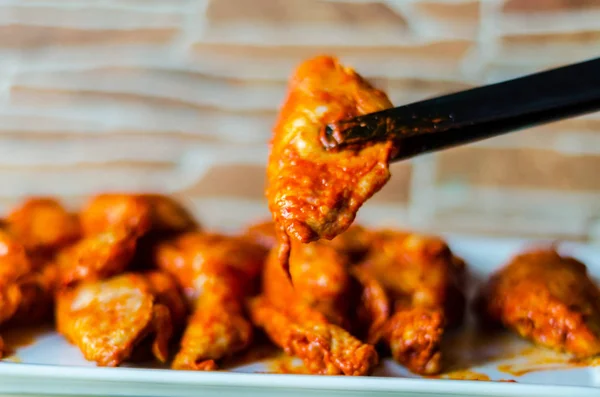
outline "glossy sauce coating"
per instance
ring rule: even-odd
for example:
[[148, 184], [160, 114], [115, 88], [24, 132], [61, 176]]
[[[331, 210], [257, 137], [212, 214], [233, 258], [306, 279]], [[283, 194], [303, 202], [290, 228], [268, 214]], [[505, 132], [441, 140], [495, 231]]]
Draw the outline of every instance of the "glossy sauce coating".
[[7, 228], [24, 246], [30, 252], [36, 252], [40, 251], [44, 253], [53, 252], [76, 240], [80, 237], [80, 227], [79, 222], [76, 216], [67, 212], [56, 199], [48, 198], [40, 198], [30, 198], [20, 206], [12, 211], [7, 218]]
[[24, 246], [11, 235], [4, 231], [0, 230], [0, 324], [10, 319], [17, 311], [22, 300], [22, 295], [18, 280], [30, 273], [33, 267], [26, 253]]
[[292, 304], [305, 306], [321, 313], [332, 323], [344, 327], [349, 327], [349, 313], [353, 293], [350, 274], [347, 269], [348, 262], [347, 258], [332, 247], [323, 242], [316, 242], [308, 244], [292, 242], [293, 248], [290, 259], [290, 269], [294, 282], [293, 286], [282, 267], [281, 267], [276, 250], [271, 251], [266, 264], [263, 279], [263, 292], [275, 307], [283, 307]]
[[326, 151], [319, 139], [321, 131], [331, 122], [388, 108], [392, 105], [384, 93], [375, 89], [351, 69], [343, 66], [334, 58], [323, 56], [305, 61], [298, 67], [289, 83], [288, 96], [282, 108], [275, 128], [267, 170], [267, 196], [270, 210], [277, 225], [280, 238], [280, 255], [283, 266], [286, 270], [289, 251], [289, 238], [305, 243], [322, 238], [331, 239], [349, 227], [361, 205], [384, 185], [389, 178], [388, 161], [392, 148], [390, 143], [378, 143], [360, 150]]
[[384, 287], [392, 300], [393, 307], [391, 316], [383, 328], [382, 335], [389, 346], [396, 361], [402, 364], [415, 373], [431, 375], [439, 373], [442, 369], [442, 358], [441, 347], [442, 337], [447, 327], [459, 324], [462, 320], [465, 307], [465, 298], [463, 292], [464, 262], [453, 255], [448, 247], [441, 239], [412, 233], [381, 231], [374, 237], [371, 251], [361, 266], [369, 271]]
[[188, 323], [183, 336], [180, 349], [173, 362], [172, 368], [192, 370], [213, 370], [217, 368], [217, 361], [239, 352], [249, 346], [252, 341], [252, 325], [244, 315], [243, 306], [245, 298], [255, 290], [256, 282], [263, 266], [265, 251], [262, 247], [243, 238], [196, 232], [190, 232], [159, 244], [156, 252], [157, 262], [160, 267], [174, 276], [184, 288], [195, 310]]
[[283, 348], [286, 353], [300, 358], [310, 373], [326, 375], [352, 375], [357, 376], [369, 374], [378, 363], [378, 355], [373, 346], [361, 342], [342, 328], [327, 322], [326, 318], [319, 313], [305, 307], [290, 305], [286, 308], [275, 308], [265, 297], [258, 297], [251, 301], [250, 308], [253, 323], [262, 328], [277, 345]]
[[561, 256], [551, 249], [528, 252], [517, 256], [505, 267], [492, 276], [487, 285], [482, 289], [479, 304], [480, 313], [484, 315], [484, 320], [503, 324], [520, 335], [537, 343], [561, 351], [565, 351], [582, 358], [600, 354], [600, 290], [588, 276], [585, 265], [573, 258]]
[[59, 267], [61, 285], [68, 286], [81, 281], [92, 281], [104, 279], [118, 274], [125, 271], [134, 255], [136, 247], [136, 238], [121, 228], [113, 232], [107, 232], [83, 238], [73, 245], [65, 248], [59, 252], [56, 259]]
[[163, 362], [168, 358], [168, 344], [173, 331], [172, 319], [170, 309], [158, 301], [155, 288], [148, 278], [138, 274], [124, 274], [108, 280], [84, 283], [74, 288], [61, 291], [57, 299], [56, 318], [58, 331], [80, 348], [86, 359], [94, 361], [101, 366], [116, 366], [130, 357], [134, 348], [148, 336], [152, 336], [152, 352], [157, 359]]

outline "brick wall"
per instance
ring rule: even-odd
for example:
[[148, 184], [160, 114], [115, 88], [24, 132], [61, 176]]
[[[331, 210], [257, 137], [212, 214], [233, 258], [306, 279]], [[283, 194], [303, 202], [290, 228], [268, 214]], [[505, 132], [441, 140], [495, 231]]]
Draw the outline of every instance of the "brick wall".
[[[211, 225], [237, 225], [268, 215], [263, 198], [266, 143], [291, 70], [301, 59], [321, 53], [335, 54], [388, 92], [397, 105], [600, 55], [600, 0], [391, 0], [385, 1], [335, 0], [5, 0], [0, 2], [0, 208], [4, 210], [28, 194], [58, 194], [74, 205], [87, 195], [100, 190], [158, 190], [179, 194]], [[556, 237], [600, 241], [600, 113], [571, 120], [394, 165], [391, 183], [360, 213], [369, 222], [394, 224], [438, 231]]]

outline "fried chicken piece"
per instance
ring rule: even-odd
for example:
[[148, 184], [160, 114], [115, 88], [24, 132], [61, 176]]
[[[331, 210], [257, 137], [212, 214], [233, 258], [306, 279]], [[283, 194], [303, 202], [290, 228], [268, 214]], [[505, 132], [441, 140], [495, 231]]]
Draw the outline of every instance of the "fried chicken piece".
[[361, 226], [357, 225], [352, 225], [347, 230], [331, 240], [330, 245], [339, 251], [345, 253], [350, 259], [352, 263], [358, 263], [367, 255], [371, 248], [374, 236], [373, 233]]
[[61, 248], [77, 240], [80, 236], [80, 227], [79, 222], [76, 216], [67, 212], [57, 200], [50, 198], [32, 198], [27, 200], [19, 207], [15, 209], [8, 215], [7, 222], [7, 228], [25, 247], [28, 252], [39, 253], [52, 253]]
[[232, 355], [246, 348], [252, 340], [252, 326], [242, 313], [244, 299], [255, 290], [257, 279], [263, 266], [265, 252], [263, 248], [244, 238], [192, 232], [159, 244], [156, 255], [159, 266], [177, 279], [194, 305], [195, 310], [184, 333], [180, 350], [173, 363], [173, 368], [179, 369], [211, 370], [216, 368], [215, 361]]
[[151, 292], [156, 299], [156, 303], [166, 306], [169, 310], [170, 315], [174, 331], [182, 330], [188, 317], [188, 306], [184, 294], [174, 277], [167, 273], [162, 271], [150, 271], [141, 273], [146, 280]]
[[270, 210], [277, 225], [280, 241], [280, 255], [283, 267], [287, 270], [290, 238], [305, 243], [322, 238], [331, 239], [347, 229], [353, 221], [361, 205], [375, 193], [382, 188], [389, 178], [388, 162], [392, 149], [391, 143], [386, 142], [378, 143], [356, 150], [350, 148], [340, 151], [327, 151], [320, 140], [320, 134], [328, 123], [393, 107], [384, 93], [375, 89], [351, 69], [343, 66], [333, 57], [321, 56], [306, 61], [299, 66], [289, 83], [288, 94], [275, 128], [267, 170], [267, 194]]
[[56, 309], [57, 329], [72, 343], [78, 346], [87, 360], [95, 361], [99, 366], [117, 366], [130, 357], [134, 348], [139, 345], [147, 338], [152, 338], [152, 353], [159, 361], [165, 362], [168, 356], [168, 344], [173, 331], [171, 314], [169, 308], [161, 303], [156, 294], [155, 287], [148, 277], [141, 274], [128, 273], [103, 281], [85, 282], [75, 287], [58, 292]]
[[38, 265], [34, 271], [18, 280], [16, 284], [18, 285], [21, 297], [19, 304], [16, 311], [9, 321], [9, 326], [25, 326], [38, 325], [52, 319], [54, 304], [54, 297], [57, 290], [58, 282], [58, 266], [52, 262], [47, 262], [41, 265]]
[[82, 212], [81, 221], [86, 235], [92, 235], [123, 229], [138, 237], [150, 231], [157, 232], [180, 232], [197, 229], [198, 225], [189, 212], [180, 204], [170, 197], [157, 194], [102, 194], [93, 198]]
[[182, 232], [186, 231], [197, 230], [199, 226], [191, 214], [179, 203], [172, 198], [167, 196], [156, 194], [143, 194], [139, 196], [149, 204], [151, 221], [151, 231], [160, 232]]
[[27, 254], [24, 246], [12, 235], [0, 229], [0, 285], [10, 283], [27, 274], [32, 271], [32, 265]]
[[351, 276], [347, 271], [348, 262], [347, 258], [325, 242], [317, 242], [306, 244], [292, 242], [293, 248], [290, 258], [290, 269], [294, 282], [293, 286], [280, 264], [276, 250], [272, 250], [266, 262], [263, 277], [263, 293], [275, 307], [284, 307], [291, 304], [304, 305], [321, 313], [332, 323], [345, 328], [349, 327], [349, 311], [354, 300]]
[[6, 283], [0, 284], [0, 325], [11, 319], [18, 309], [22, 299], [21, 291], [18, 284], [15, 282], [10, 283]]
[[600, 354], [600, 290], [588, 276], [586, 266], [574, 258], [562, 256], [552, 249], [527, 252], [516, 256], [503, 268], [494, 274], [481, 290], [479, 305], [486, 320], [500, 323], [513, 330], [521, 336], [541, 345], [557, 350], [570, 353], [579, 358], [594, 356]]
[[94, 281], [111, 277], [125, 271], [135, 253], [136, 247], [136, 238], [122, 229], [111, 231], [86, 237], [74, 244], [60, 251], [56, 260], [58, 265], [61, 285], [68, 286], [81, 281]]
[[252, 341], [253, 335], [252, 326], [244, 315], [241, 300], [229, 286], [219, 278], [215, 277], [204, 283], [202, 295], [197, 301], [194, 312], [189, 321], [181, 342], [181, 347], [172, 364], [172, 369], [183, 370], [217, 370], [217, 365], [215, 361], [232, 355], [247, 348]]
[[150, 202], [139, 195], [127, 194], [102, 194], [92, 198], [86, 207], [82, 210], [80, 215], [83, 231], [86, 236], [92, 236], [109, 232], [118, 232], [136, 237], [141, 236], [149, 230], [152, 222], [151, 209]]
[[352, 332], [362, 340], [370, 344], [375, 345], [381, 340], [390, 315], [391, 309], [389, 300], [386, 291], [380, 282], [366, 268], [355, 266], [350, 269], [350, 273], [354, 278], [360, 284], [361, 290], [358, 303], [351, 306], [355, 311], [352, 317]]
[[264, 329], [274, 343], [283, 348], [287, 354], [299, 357], [310, 372], [315, 374], [332, 375], [368, 375], [378, 363], [378, 354], [373, 346], [363, 343], [341, 328], [328, 322], [323, 315], [304, 306], [298, 306], [291, 304], [284, 308], [274, 307], [266, 297], [253, 298], [250, 304], [250, 310], [252, 318], [254, 324]]
[[26, 253], [24, 246], [17, 241], [13, 236], [4, 231], [0, 230], [0, 324], [4, 323], [14, 315], [18, 309], [22, 299], [21, 290], [18, 283], [19, 278], [24, 277], [32, 271], [32, 265]]
[[384, 339], [389, 344], [394, 358], [413, 372], [430, 375], [438, 373], [441, 369], [441, 359], [440, 346], [444, 330], [448, 327], [458, 325], [462, 320], [464, 314], [465, 300], [463, 288], [465, 265], [463, 261], [453, 255], [449, 248], [441, 239], [414, 234], [388, 231], [382, 231], [373, 239], [373, 248], [363, 265], [384, 287], [393, 300], [393, 315], [388, 321], [383, 332]]
[[[278, 262], [276, 250], [271, 251], [265, 266], [263, 277], [263, 293], [275, 307], [284, 307], [290, 304], [305, 305], [321, 313], [332, 323], [342, 327], [370, 343], [379, 339], [381, 328], [389, 316], [389, 304], [386, 293], [380, 283], [366, 269], [349, 266], [354, 262], [349, 258], [358, 258], [367, 252], [370, 233], [359, 226], [354, 226], [331, 241], [322, 241], [306, 244], [292, 242], [293, 248], [290, 258], [290, 269], [294, 282], [293, 286]], [[266, 222], [250, 227], [246, 234], [258, 242], [269, 242], [266, 247], [276, 242], [274, 222]]]

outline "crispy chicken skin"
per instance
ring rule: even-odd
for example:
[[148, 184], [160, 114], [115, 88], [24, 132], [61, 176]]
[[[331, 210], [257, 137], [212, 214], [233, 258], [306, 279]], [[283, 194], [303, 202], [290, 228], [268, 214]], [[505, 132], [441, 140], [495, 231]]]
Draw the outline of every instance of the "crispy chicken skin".
[[478, 303], [485, 320], [505, 325], [523, 337], [550, 348], [570, 353], [577, 357], [583, 358], [600, 354], [600, 290], [589, 277], [585, 265], [573, 258], [562, 256], [552, 249], [527, 252], [514, 257], [505, 267], [494, 274], [482, 289]]
[[384, 327], [382, 334], [389, 345], [395, 360], [406, 366], [412, 371], [419, 374], [435, 374], [441, 370], [441, 361], [440, 346], [443, 333], [446, 327], [460, 324], [464, 313], [465, 299], [463, 292], [464, 262], [453, 255], [448, 247], [441, 239], [408, 233], [382, 231], [374, 238], [372, 250], [362, 266], [380, 281], [392, 299], [393, 307], [393, 314]]
[[86, 359], [94, 361], [100, 366], [117, 366], [130, 357], [134, 348], [148, 337], [152, 337], [152, 352], [159, 361], [165, 362], [168, 356], [168, 346], [173, 330], [171, 311], [166, 305], [162, 304], [151, 278], [140, 274], [128, 273], [103, 281], [85, 282], [73, 288], [60, 291], [57, 298], [56, 314], [57, 330], [71, 342], [78, 346]]
[[390, 142], [378, 143], [360, 150], [326, 151], [320, 141], [320, 134], [327, 124], [338, 120], [390, 108], [392, 105], [384, 93], [375, 89], [351, 69], [343, 66], [333, 57], [321, 56], [306, 61], [299, 66], [290, 81], [287, 98], [282, 108], [274, 130], [267, 170], [268, 187], [266, 191], [270, 210], [277, 225], [280, 242], [280, 255], [283, 266], [286, 270], [290, 238], [305, 243], [322, 238], [331, 239], [349, 227], [361, 205], [375, 193], [382, 188], [389, 178], [388, 162], [392, 148]]
[[78, 220], [76, 216], [67, 212], [56, 199], [41, 197], [28, 199], [20, 206], [12, 211], [7, 218], [7, 223], [8, 229], [25, 247], [28, 252], [52, 253], [68, 244], [72, 243], [80, 237], [80, 228]]
[[291, 304], [284, 308], [274, 306], [263, 296], [251, 300], [250, 309], [252, 319], [254, 324], [264, 329], [273, 342], [284, 349], [287, 354], [299, 357], [310, 372], [315, 374], [330, 375], [368, 375], [378, 363], [378, 356], [374, 347], [360, 341], [342, 328], [328, 322], [324, 316], [317, 312], [304, 306], [300, 306]]
[[160, 244], [156, 250], [157, 262], [162, 269], [174, 275], [185, 290], [194, 307], [194, 312], [183, 335], [180, 350], [174, 360], [172, 367], [176, 369], [203, 370], [216, 370], [216, 361], [236, 353], [248, 347], [252, 340], [252, 326], [243, 314], [243, 302], [256, 288], [256, 282], [263, 265], [265, 252], [262, 247], [244, 238], [196, 232], [190, 232]]

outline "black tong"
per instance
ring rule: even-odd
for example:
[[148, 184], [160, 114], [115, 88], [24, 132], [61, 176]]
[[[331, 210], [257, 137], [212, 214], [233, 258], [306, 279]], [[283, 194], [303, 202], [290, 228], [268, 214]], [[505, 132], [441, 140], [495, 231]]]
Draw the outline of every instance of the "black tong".
[[395, 149], [391, 162], [408, 158], [421, 154], [477, 141], [529, 127], [600, 110], [600, 58], [534, 74], [500, 83], [468, 90], [365, 115], [328, 125], [321, 135], [321, 141], [326, 148], [333, 150], [349, 146], [359, 147], [377, 141], [393, 141]]

